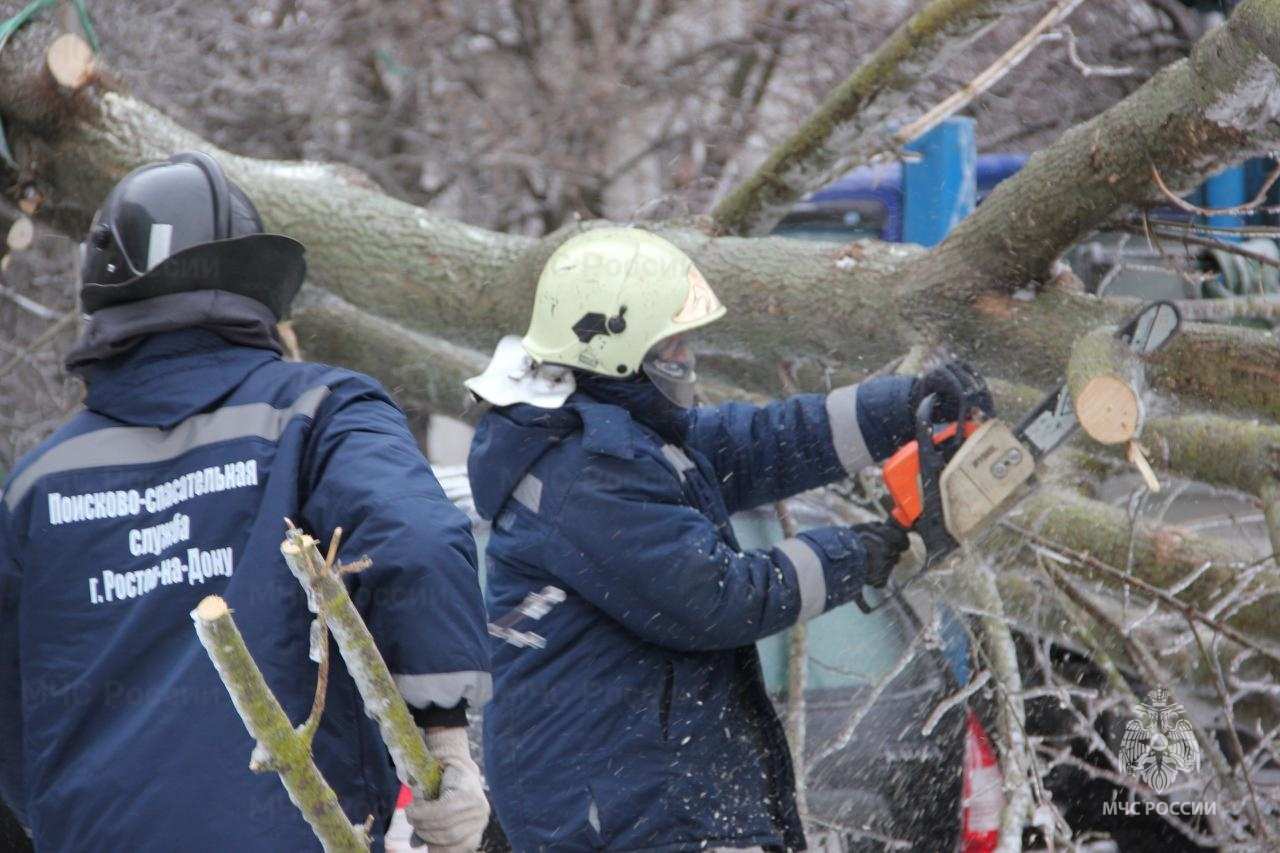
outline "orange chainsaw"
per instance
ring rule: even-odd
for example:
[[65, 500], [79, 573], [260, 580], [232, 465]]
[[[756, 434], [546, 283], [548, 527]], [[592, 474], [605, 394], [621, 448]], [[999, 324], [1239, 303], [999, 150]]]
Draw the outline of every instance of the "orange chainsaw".
[[[904, 529], [919, 534], [927, 550], [924, 566], [908, 583], [944, 559], [986, 525], [1035, 472], [1037, 463], [1069, 438], [1079, 426], [1065, 382], [1047, 396], [1014, 428], [997, 419], [976, 420], [977, 410], [957, 386], [954, 393], [960, 401], [961, 421], [942, 425], [933, 422], [933, 411], [938, 395], [933, 393], [921, 401], [916, 413], [916, 437], [881, 465], [886, 491], [885, 504], [891, 518]], [[1182, 316], [1173, 302], [1158, 301], [1148, 305], [1117, 330], [1116, 336], [1143, 357], [1164, 347], [1179, 331]]]

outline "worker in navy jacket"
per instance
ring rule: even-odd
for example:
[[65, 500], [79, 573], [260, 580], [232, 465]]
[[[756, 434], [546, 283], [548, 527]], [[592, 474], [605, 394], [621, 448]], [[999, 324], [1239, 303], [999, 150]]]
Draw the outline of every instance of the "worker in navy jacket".
[[[265, 234], [251, 202], [207, 155], [188, 154], [132, 172], [108, 197], [86, 241], [80, 296], [89, 321], [67, 364], [87, 381], [85, 408], [16, 465], [0, 499], [0, 795], [30, 830], [39, 851], [295, 851], [321, 848], [276, 776], [247, 770], [254, 745], [195, 633], [189, 613], [208, 594], [224, 596], [262, 673], [292, 722], [304, 721], [312, 704], [318, 667], [309, 658], [309, 613], [304, 593], [279, 554], [286, 516], [321, 539], [343, 527], [342, 559], [370, 556], [373, 567], [349, 577], [350, 590], [403, 694], [445, 771], [442, 797], [409, 806], [410, 821], [435, 851], [475, 849], [489, 812], [477, 768], [467, 752], [466, 709], [484, 704], [490, 692], [486, 630], [469, 522], [443, 495], [397, 407], [375, 381], [347, 370], [283, 361], [274, 326], [304, 278], [303, 247], [288, 238]], [[377, 849], [400, 787], [390, 758], [338, 654], [332, 654], [327, 704], [313, 743], [315, 760], [353, 824], [372, 818]]]
[[[935, 383], [908, 377], [882, 377], [824, 395], [807, 394], [762, 406], [738, 404], [691, 408], [694, 372], [685, 333], [721, 318], [725, 310], [691, 260], [670, 243], [640, 230], [609, 228], [574, 236], [554, 253], [541, 274], [528, 335], [504, 339], [485, 373], [467, 382], [474, 394], [494, 406], [481, 421], [470, 452], [469, 473], [477, 510], [494, 523], [487, 551], [487, 603], [494, 618], [518, 631], [518, 608], [548, 586], [563, 591], [564, 600], [530, 628], [546, 647], [524, 643], [518, 633], [494, 644], [495, 698], [485, 713], [485, 768], [497, 817], [517, 850], [803, 849], [789, 750], [762, 677], [755, 641], [849, 601], [867, 586], [883, 585], [908, 539], [893, 523], [810, 529], [769, 549], [742, 551], [729, 515], [838, 480], [888, 455], [912, 435], [916, 403]], [[955, 418], [955, 399], [937, 412]]]

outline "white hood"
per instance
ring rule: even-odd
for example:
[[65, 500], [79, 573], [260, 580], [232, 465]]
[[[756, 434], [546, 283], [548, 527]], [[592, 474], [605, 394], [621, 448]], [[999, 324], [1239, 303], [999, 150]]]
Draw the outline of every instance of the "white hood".
[[505, 406], [517, 403], [525, 403], [547, 409], [558, 409], [575, 390], [575, 382], [571, 369], [556, 365], [537, 365], [523, 348], [520, 336], [510, 335], [500, 340], [489, 364], [481, 375], [466, 380], [465, 386], [478, 397], [495, 406]]

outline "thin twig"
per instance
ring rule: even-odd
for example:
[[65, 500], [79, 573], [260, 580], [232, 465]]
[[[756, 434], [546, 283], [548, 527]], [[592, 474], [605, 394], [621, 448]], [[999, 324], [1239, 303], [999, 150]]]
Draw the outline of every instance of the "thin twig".
[[849, 718], [839, 732], [819, 750], [810, 763], [810, 767], [815, 767], [827, 758], [848, 746], [859, 725], [883, 692], [906, 668], [915, 657], [917, 647], [925, 632], [923, 628], [914, 634], [891, 669], [885, 673], [881, 677], [866, 695], [860, 705], [854, 709]]
[[[1280, 268], [1280, 260], [1275, 259], [1230, 243], [1193, 236], [1189, 234], [1172, 234], [1162, 230], [1154, 230], [1155, 237], [1211, 248], [1238, 255], [1267, 266]], [[1126, 224], [1120, 224], [1118, 228], [1136, 233], [1145, 233], [1134, 226]]]
[[894, 141], [900, 146], [920, 136], [963, 108], [1001, 79], [1024, 60], [1040, 41], [1045, 33], [1062, 22], [1084, 0], [1058, 0], [1050, 11], [1045, 15], [1020, 39], [994, 62], [958, 90], [915, 120], [902, 128], [894, 136]]
[[927, 718], [921, 730], [921, 734], [926, 737], [930, 736], [937, 725], [949, 710], [964, 703], [976, 692], [988, 683], [991, 677], [991, 670], [984, 669], [963, 688], [950, 696], [940, 701]]
[[1157, 186], [1168, 201], [1184, 211], [1207, 217], [1233, 215], [1255, 212], [1265, 201], [1268, 192], [1280, 177], [1280, 164], [1273, 168], [1252, 200], [1242, 205], [1225, 208], [1207, 208], [1192, 204], [1179, 196], [1170, 189], [1164, 181], [1157, 167], [1153, 164], [1151, 168], [1152, 177]]
[[59, 319], [60, 314], [38, 302], [29, 298], [0, 284], [0, 295], [8, 299], [26, 311], [42, 319], [51, 321]]
[[1222, 704], [1226, 722], [1226, 727], [1236, 753], [1240, 757], [1242, 774], [1249, 792], [1256, 825], [1263, 838], [1269, 840], [1270, 835], [1264, 822], [1252, 774], [1243, 762], [1246, 753], [1241, 743], [1235, 726], [1232, 704], [1227, 692], [1218, 659], [1206, 649], [1191, 615], [1184, 611], [1182, 615], [1186, 620], [1197, 645], [1206, 664], [1211, 670], [1214, 686]]
[[1079, 552], [1048, 540], [1034, 532], [1008, 521], [1000, 521], [1001, 525], [1022, 536], [1037, 546], [1048, 549], [1060, 557], [1088, 568], [1102, 572], [1144, 591], [1181, 613], [1188, 615], [1224, 635], [1229, 639], [1274, 661], [1280, 662], [1280, 653], [1266, 648], [1231, 626], [1202, 612], [1135, 575], [1130, 575], [1088, 554]]
[[[326, 621], [318, 613], [313, 622], [312, 651], [316, 655], [318, 664], [317, 679], [312, 709], [300, 732], [309, 744], [313, 738], [318, 727], [325, 708], [330, 666], [329, 631]], [[333, 532], [325, 562], [325, 570], [333, 571], [335, 565], [342, 535], [342, 527], [337, 527]]]
[[1073, 67], [1077, 69], [1083, 77], [1121, 77], [1132, 76], [1138, 73], [1135, 68], [1128, 66], [1114, 66], [1096, 65], [1085, 62], [1079, 55], [1076, 36], [1070, 25], [1064, 24], [1056, 30], [1043, 36], [1043, 40], [1054, 40], [1061, 39], [1066, 42], [1068, 58]]
[[[787, 701], [784, 722], [785, 733], [791, 750], [796, 786], [797, 811], [802, 821], [808, 818], [807, 785], [807, 769], [805, 755], [807, 732], [806, 706], [808, 645], [807, 625], [803, 622], [797, 622], [788, 631], [787, 680]], [[775, 502], [775, 510], [784, 538], [791, 538], [797, 534], [798, 529], [786, 499]], [[780, 361], [777, 370], [783, 393], [790, 397], [797, 391], [789, 362]]]
[[[1194, 220], [1184, 220], [1156, 217], [1150, 218], [1144, 210], [1143, 217], [1153, 225], [1164, 228], [1173, 228], [1196, 231], [1207, 233], [1221, 233], [1242, 236], [1280, 237], [1280, 227], [1265, 225], [1244, 225], [1238, 226], [1220, 225]], [[1127, 224], [1138, 224], [1138, 220], [1128, 219]]]
[[31, 355], [43, 348], [55, 339], [59, 333], [76, 321], [78, 315], [78, 311], [72, 310], [63, 315], [23, 350], [0, 367], [0, 379], [6, 376]]

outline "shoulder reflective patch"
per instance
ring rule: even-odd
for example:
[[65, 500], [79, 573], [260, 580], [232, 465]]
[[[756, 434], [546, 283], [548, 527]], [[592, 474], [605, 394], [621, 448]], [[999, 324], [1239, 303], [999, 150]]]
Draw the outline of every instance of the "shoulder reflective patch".
[[393, 679], [402, 696], [408, 704], [420, 709], [432, 705], [441, 708], [453, 708], [462, 700], [467, 699], [470, 709], [478, 709], [490, 699], [493, 693], [491, 673], [481, 671], [459, 671], [444, 673], [422, 674], [393, 674]]
[[516, 486], [511, 495], [515, 500], [536, 514], [540, 511], [540, 507], [543, 485], [538, 478], [531, 474], [525, 476]]
[[788, 538], [778, 543], [775, 548], [783, 553], [790, 561], [795, 571], [799, 589], [801, 606], [798, 622], [804, 622], [825, 612], [827, 590], [826, 581], [821, 559], [812, 546], [802, 539], [796, 538]]
[[81, 435], [55, 446], [25, 469], [13, 480], [4, 496], [5, 505], [12, 511], [39, 478], [61, 472], [99, 467], [156, 463], [177, 458], [196, 448], [234, 439], [256, 437], [277, 441], [290, 420], [296, 416], [312, 417], [330, 392], [327, 387], [321, 386], [304, 392], [288, 407], [279, 409], [266, 402], [226, 407], [191, 417], [168, 430], [151, 427], [112, 427]]
[[840, 462], [851, 477], [873, 462], [858, 421], [857, 412], [857, 385], [850, 385], [833, 390], [826, 398], [825, 405], [831, 431], [833, 444]]
[[662, 445], [661, 452], [666, 459], [676, 470], [682, 483], [686, 480], [686, 471], [696, 468], [696, 464], [677, 446], [670, 444]]

